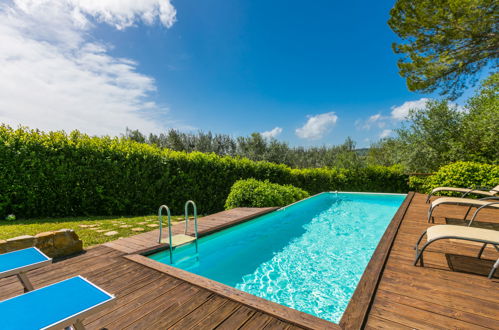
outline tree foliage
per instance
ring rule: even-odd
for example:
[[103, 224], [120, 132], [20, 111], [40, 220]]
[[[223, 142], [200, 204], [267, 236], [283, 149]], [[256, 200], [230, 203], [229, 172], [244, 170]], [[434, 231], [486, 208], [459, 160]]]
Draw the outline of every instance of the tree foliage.
[[290, 147], [287, 143], [279, 141], [275, 138], [267, 139], [258, 133], [254, 133], [247, 137], [241, 137], [233, 138], [229, 135], [200, 132], [194, 133], [185, 133], [172, 129], [159, 135], [151, 134], [147, 137], [139, 131], [127, 129], [124, 138], [142, 143], [148, 143], [163, 148], [179, 151], [191, 152], [196, 151], [208, 153], [212, 152], [221, 156], [237, 156], [246, 158], [256, 161], [267, 161], [280, 164], [284, 164], [294, 168], [340, 167], [347, 168], [357, 168], [365, 165], [364, 158], [356, 148], [356, 144], [351, 138], [347, 138], [343, 144], [329, 147], [324, 146], [307, 148], [301, 147]]
[[432, 92], [438, 89], [452, 98], [459, 96], [467, 85], [476, 81], [477, 73], [488, 64], [497, 65], [499, 42], [497, 13], [499, 8], [498, 2], [494, 0], [397, 0], [390, 13], [389, 25], [392, 29], [401, 39], [401, 43], [393, 43], [394, 52], [403, 56], [398, 63], [401, 76], [406, 78], [408, 87], [411, 91]]
[[466, 151], [466, 160], [480, 162], [499, 162], [499, 100], [498, 96], [499, 88], [499, 74], [495, 74], [485, 81], [479, 93], [468, 101], [466, 107], [469, 113], [464, 116], [460, 133], [458, 150]]
[[378, 164], [387, 166], [393, 164], [402, 164], [409, 172], [432, 172], [444, 165], [458, 161], [471, 161], [494, 164], [499, 164], [499, 100], [498, 96], [499, 80], [499, 74], [494, 74], [486, 80], [476, 94], [470, 98], [464, 107], [459, 107], [445, 100], [429, 102], [424, 110], [411, 111], [406, 125], [397, 131], [397, 137], [384, 140], [372, 146], [366, 161], [371, 164]]

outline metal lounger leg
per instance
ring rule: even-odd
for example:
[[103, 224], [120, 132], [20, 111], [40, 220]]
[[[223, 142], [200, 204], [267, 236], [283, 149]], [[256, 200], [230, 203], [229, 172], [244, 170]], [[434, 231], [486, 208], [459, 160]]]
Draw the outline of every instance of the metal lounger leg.
[[488, 276], [489, 280], [490, 278], [491, 280], [494, 275], [496, 271], [499, 267], [499, 258], [498, 258], [492, 268]]
[[469, 206], [469, 207], [463, 219], [463, 220], [467, 220], [466, 219], [469, 214], [469, 213], [471, 210], [473, 206]]
[[24, 288], [24, 292], [27, 292], [35, 290], [33, 286], [26, 275], [26, 273], [24, 272], [20, 272], [17, 276]]
[[426, 203], [429, 203], [432, 196], [431, 192], [429, 195], [428, 193], [428, 196], [426, 200]]
[[421, 250], [421, 252], [418, 248], [418, 247], [421, 241], [426, 233], [426, 229], [419, 238], [416, 244], [415, 249], [416, 253], [415, 260], [413, 264], [415, 266], [417, 265], [418, 259], [420, 262], [420, 264], [423, 268], [424, 264], [423, 255], [423, 251], [428, 243], [426, 243], [424, 247]]
[[432, 217], [433, 209], [431, 205], [428, 211], [428, 221], [426, 222], [430, 223], [430, 222], [433, 218], [433, 222], [434, 222], [434, 218]]
[[484, 243], [479, 252], [477, 257], [480, 259], [483, 252], [488, 243]]

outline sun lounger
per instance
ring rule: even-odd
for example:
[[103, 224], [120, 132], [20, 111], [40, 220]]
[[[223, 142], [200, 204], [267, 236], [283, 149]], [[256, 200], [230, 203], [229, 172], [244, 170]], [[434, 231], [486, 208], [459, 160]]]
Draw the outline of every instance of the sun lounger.
[[43, 254], [39, 249], [34, 247], [20, 250], [3, 254], [0, 255], [0, 279], [6, 277], [16, 275], [24, 287], [24, 292], [32, 291], [33, 287], [26, 275], [27, 271], [42, 267], [52, 262], [52, 259]]
[[78, 276], [5, 300], [0, 303], [0, 329], [61, 329], [71, 326], [77, 330], [84, 329], [82, 321], [85, 317], [106, 307], [114, 301], [114, 296], [109, 294], [82, 277]]
[[[499, 252], [499, 231], [487, 229], [463, 226], [449, 225], [436, 225], [431, 227], [430, 227], [421, 235], [416, 244], [415, 251], [416, 249], [416, 257], [414, 263], [416, 266], [419, 260], [421, 266], [424, 266], [423, 255], [424, 250], [433, 242], [443, 239], [450, 239], [463, 240], [483, 243], [477, 257], [480, 258], [485, 248], [488, 244], [493, 245]], [[499, 265], [499, 257], [494, 264], [487, 278], [492, 278]], [[426, 233], [427, 241], [419, 251], [419, 245]]]
[[494, 201], [499, 201], [499, 197], [488, 197], [480, 199], [475, 199], [452, 197], [442, 197], [433, 201], [430, 206], [428, 213], [428, 222], [434, 222], [434, 218], [432, 216], [433, 212], [438, 206], [447, 204], [454, 205], [460, 205], [469, 206], [468, 210], [463, 219], [466, 219], [467, 216], [472, 207], [480, 208], [482, 207], [499, 208], [499, 204]]
[[471, 187], [467, 188], [449, 187], [439, 187], [432, 190], [428, 196], [425, 203], [429, 203], [430, 200], [433, 195], [438, 192], [447, 191], [454, 192], [458, 192], [462, 193], [461, 198], [463, 198], [468, 195], [471, 194], [480, 195], [488, 197], [494, 197], [498, 195], [499, 195], [499, 185], [498, 185], [493, 188], [488, 190], [486, 190], [483, 188], [475, 188]]

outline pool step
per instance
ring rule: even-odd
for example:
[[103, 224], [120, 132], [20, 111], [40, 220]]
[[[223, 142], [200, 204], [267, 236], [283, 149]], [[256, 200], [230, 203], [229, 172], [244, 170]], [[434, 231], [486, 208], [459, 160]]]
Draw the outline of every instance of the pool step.
[[[188, 235], [182, 234], [172, 235], [172, 244], [171, 248], [173, 248], [190, 243], [196, 240], [196, 237], [195, 237]], [[162, 240], [161, 238], [161, 243], [165, 243], [169, 244], [169, 238], [163, 238]]]
[[199, 264], [199, 254], [196, 254], [198, 253], [187, 256], [186, 256], [174, 262], [174, 265], [178, 265], [183, 264], [182, 268], [185, 270], [187, 270]]

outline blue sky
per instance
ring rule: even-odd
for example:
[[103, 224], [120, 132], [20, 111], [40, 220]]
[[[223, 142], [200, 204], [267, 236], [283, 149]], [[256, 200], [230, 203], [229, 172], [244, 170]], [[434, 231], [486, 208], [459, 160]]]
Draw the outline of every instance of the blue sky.
[[[423, 97], [408, 91], [404, 80], [397, 74], [396, 57], [390, 48], [395, 36], [386, 23], [392, 3], [388, 1], [315, 1], [311, 4], [300, 1], [229, 1], [218, 0], [202, 1], [186, 0], [173, 2], [177, 10], [177, 21], [168, 31], [160, 26], [151, 27], [144, 26], [122, 32], [109, 28], [103, 29], [99, 36], [116, 44], [115, 55], [133, 58], [140, 63], [140, 71], [155, 78], [158, 86], [157, 100], [171, 109], [171, 115], [184, 124], [205, 130], [240, 135], [266, 131], [280, 126], [284, 131], [277, 137], [296, 145], [331, 144], [341, 143], [349, 135], [363, 145], [366, 138], [376, 139], [381, 130], [357, 130], [354, 122], [379, 113], [389, 114], [392, 106]], [[297, 137], [294, 130], [306, 123], [307, 115], [315, 115], [334, 111], [338, 118], [336, 125], [321, 139], [311, 141]]]
[[[227, 0], [184, 1], [146, 0], [139, 5], [130, 0], [124, 0], [120, 8], [104, 3], [98, 8], [81, 2], [72, 2], [70, 11], [66, 0], [57, 0], [59, 7], [36, 1], [27, 1], [32, 7], [9, 2], [0, 9], [8, 37], [0, 32], [0, 40], [9, 46], [1, 64], [13, 70], [5, 72], [10, 81], [33, 91], [28, 99], [15, 91], [4, 92], [7, 100], [0, 104], [0, 121], [45, 129], [79, 129], [92, 134], [119, 134], [127, 127], [156, 132], [172, 127], [194, 132], [198, 129], [237, 136], [260, 131], [296, 146], [341, 144], [348, 135], [362, 147], [388, 134], [399, 125], [409, 107], [421, 107], [429, 96], [408, 92], [404, 80], [399, 76], [391, 44], [397, 39], [386, 24], [393, 1], [295, 1]], [[37, 85], [29, 78], [18, 75], [24, 66], [29, 71], [39, 72]], [[33, 59], [33, 54], [47, 52], [54, 61], [49, 68], [46, 60]], [[23, 19], [39, 23], [30, 30], [15, 21]], [[32, 47], [18, 50], [21, 43]], [[55, 30], [62, 31], [59, 36], [49, 33]]]

